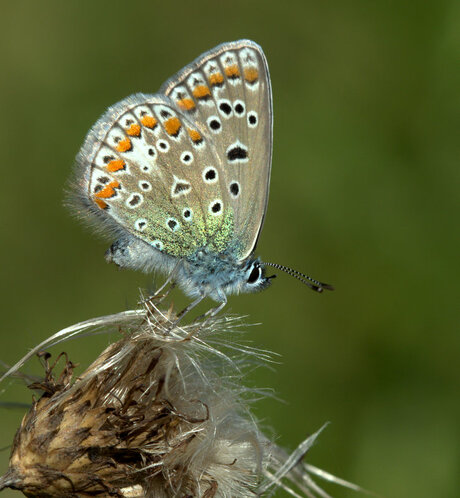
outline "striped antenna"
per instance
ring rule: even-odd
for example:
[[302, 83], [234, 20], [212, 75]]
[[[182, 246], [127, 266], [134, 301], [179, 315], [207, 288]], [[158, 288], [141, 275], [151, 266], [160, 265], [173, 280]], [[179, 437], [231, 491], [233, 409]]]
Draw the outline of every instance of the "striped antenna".
[[273, 263], [269, 263], [263, 262], [262, 265], [273, 267], [282, 271], [296, 278], [316, 292], [323, 292], [324, 289], [334, 291], [334, 287], [328, 284], [320, 282], [316, 280], [309, 276], [285, 266], [279, 264]]

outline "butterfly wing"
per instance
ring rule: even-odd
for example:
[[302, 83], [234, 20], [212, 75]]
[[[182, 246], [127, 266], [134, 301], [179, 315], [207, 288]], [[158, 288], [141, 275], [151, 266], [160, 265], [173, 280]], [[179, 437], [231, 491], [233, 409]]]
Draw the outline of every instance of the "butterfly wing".
[[81, 196], [86, 207], [118, 233], [126, 231], [166, 254], [177, 257], [185, 257], [194, 253], [198, 247], [208, 245], [217, 252], [222, 252], [228, 245], [233, 235], [232, 219], [223, 211], [222, 203], [216, 213], [210, 207], [204, 208], [205, 204], [222, 197], [219, 183], [213, 178], [207, 180], [203, 171], [216, 163], [215, 151], [206, 138], [187, 117], [182, 115], [171, 103], [167, 97], [160, 95], [149, 96], [138, 94], [125, 99], [108, 110], [88, 134], [84, 145], [77, 158], [77, 173], [84, 171], [83, 178], [79, 179]]
[[241, 260], [249, 256], [255, 248], [263, 223], [268, 200], [272, 152], [272, 101], [270, 80], [267, 63], [261, 47], [248, 39], [223, 44], [202, 55], [165, 83], [161, 89], [174, 103], [177, 109], [187, 116], [212, 145], [218, 159], [217, 166], [221, 186], [222, 198], [225, 207], [230, 206], [233, 213], [234, 237], [238, 243], [237, 256]]
[[242, 41], [222, 45], [204, 55], [188, 66], [163, 86], [164, 95], [134, 95], [109, 108], [89, 133], [77, 159], [77, 180], [83, 205], [118, 234], [128, 233], [170, 256], [185, 257], [192, 255], [199, 247], [205, 246], [219, 254], [236, 240], [240, 243], [236, 256], [243, 259], [253, 250], [262, 225], [268, 194], [271, 157], [271, 132], [272, 122], [270, 84], [265, 59], [260, 48], [252, 42]]

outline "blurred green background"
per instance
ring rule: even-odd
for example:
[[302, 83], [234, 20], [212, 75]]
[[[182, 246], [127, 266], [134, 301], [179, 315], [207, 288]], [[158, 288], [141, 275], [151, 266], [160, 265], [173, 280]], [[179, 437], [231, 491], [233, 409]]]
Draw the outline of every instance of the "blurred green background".
[[[199, 54], [224, 41], [247, 37], [261, 44], [269, 61], [274, 95], [274, 153], [269, 211], [257, 251], [263, 259], [289, 265], [336, 286], [336, 292], [318, 295], [283, 274], [267, 292], [230, 298], [229, 309], [263, 325], [247, 329], [246, 339], [282, 355], [274, 370], [260, 369], [251, 373], [248, 384], [273, 388], [280, 399], [263, 400], [254, 407], [255, 414], [278, 435], [277, 442], [290, 450], [326, 421], [332, 421], [308, 456], [309, 462], [386, 497], [458, 497], [460, 493], [460, 433], [458, 290], [459, 98], [460, 3], [452, 1], [309, 1], [155, 2], [83, 2], [46, 1], [3, 2], [0, 23], [0, 139], [2, 143], [1, 249], [2, 360], [10, 364], [47, 336], [72, 323], [136, 306], [140, 288], [152, 287], [152, 277], [107, 265], [102, 256], [109, 244], [82, 227], [62, 205], [63, 190], [86, 132], [107, 106], [136, 91], [155, 93], [163, 81]], [[74, 360], [86, 366], [109, 339], [71, 341], [65, 347]], [[2, 409], [1, 447], [9, 446], [23, 411]], [[5, 382], [2, 401], [30, 401], [32, 395], [19, 382]], [[348, 497], [356, 494], [325, 485], [335, 497]], [[0, 453], [0, 472], [6, 470], [9, 448]], [[35, 359], [25, 371], [40, 372]], [[177, 292], [175, 299], [181, 306], [187, 301]], [[18, 492], [6, 491], [3, 496], [19, 496]]]

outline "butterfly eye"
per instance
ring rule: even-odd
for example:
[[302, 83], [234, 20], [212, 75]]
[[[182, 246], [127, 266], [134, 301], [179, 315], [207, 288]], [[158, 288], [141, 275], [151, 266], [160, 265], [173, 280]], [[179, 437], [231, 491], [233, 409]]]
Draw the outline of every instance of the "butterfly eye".
[[255, 266], [251, 272], [247, 281], [250, 284], [254, 284], [259, 278], [261, 274], [261, 269], [259, 266]]

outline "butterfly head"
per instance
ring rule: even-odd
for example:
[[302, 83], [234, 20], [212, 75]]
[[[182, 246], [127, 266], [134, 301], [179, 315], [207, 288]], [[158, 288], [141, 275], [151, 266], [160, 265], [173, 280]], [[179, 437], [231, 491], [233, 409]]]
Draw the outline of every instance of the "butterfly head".
[[271, 284], [271, 280], [276, 277], [276, 275], [266, 276], [265, 272], [265, 268], [262, 262], [258, 258], [256, 259], [250, 260], [245, 269], [243, 278], [244, 278], [242, 285], [242, 292], [253, 292], [265, 289], [267, 287]]
[[287, 273], [296, 278], [313, 290], [320, 293], [324, 290], [334, 290], [333, 286], [319, 281], [309, 276], [285, 266], [279, 264], [263, 262], [258, 258], [253, 259], [251, 258], [244, 264], [238, 277], [238, 292], [254, 292], [262, 290], [269, 286], [272, 280], [276, 275], [266, 276], [266, 267], [273, 267]]
[[215, 254], [204, 249], [199, 251], [180, 265], [176, 281], [185, 293], [192, 297], [200, 295], [205, 295], [217, 301], [225, 301], [227, 295], [245, 293], [257, 292], [268, 287], [273, 276], [266, 276], [263, 263], [257, 258], [250, 257], [239, 261], [230, 255]]

